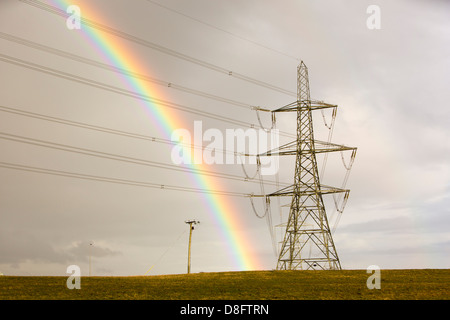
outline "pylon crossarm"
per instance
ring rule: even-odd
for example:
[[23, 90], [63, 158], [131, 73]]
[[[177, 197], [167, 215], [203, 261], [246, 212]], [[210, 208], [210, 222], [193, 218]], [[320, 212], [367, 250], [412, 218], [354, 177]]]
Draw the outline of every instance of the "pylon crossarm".
[[339, 151], [355, 151], [358, 149], [355, 147], [348, 147], [348, 146], [331, 143], [318, 140], [314, 140], [314, 148], [311, 150], [301, 150], [298, 153], [297, 146], [297, 141], [293, 141], [283, 145], [279, 147], [265, 152], [258, 155], [259, 156], [277, 156], [292, 155], [296, 155], [300, 152], [300, 155], [304, 155], [314, 153], [338, 152]]
[[325, 185], [321, 185], [319, 193], [323, 195], [326, 194], [343, 193], [349, 193], [350, 191], [349, 189], [345, 189], [334, 187], [329, 186]]
[[263, 197], [286, 196], [291, 196], [295, 195], [304, 196], [309, 196], [319, 194], [323, 195], [327, 194], [342, 193], [348, 193], [351, 191], [348, 189], [344, 189], [325, 185], [321, 185], [317, 191], [312, 183], [308, 185], [304, 185], [298, 193], [294, 188], [295, 185], [288, 186], [277, 191], [266, 195], [252, 194], [249, 196], [254, 197]]
[[300, 111], [309, 110], [313, 111], [318, 110], [330, 108], [336, 108], [339, 106], [335, 105], [326, 103], [321, 101], [307, 100], [298, 100], [289, 104], [277, 109], [276, 109], [271, 112], [285, 112]]
[[334, 143], [317, 140], [314, 141], [315, 147], [315, 153], [333, 152], [342, 151], [355, 151], [356, 153], [357, 148], [355, 147], [351, 147]]

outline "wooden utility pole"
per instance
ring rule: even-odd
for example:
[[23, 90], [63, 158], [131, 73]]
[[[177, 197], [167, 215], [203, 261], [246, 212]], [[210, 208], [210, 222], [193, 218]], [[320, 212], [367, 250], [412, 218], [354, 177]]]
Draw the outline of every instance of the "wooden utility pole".
[[186, 224], [189, 224], [190, 233], [189, 234], [188, 254], [188, 262], [187, 271], [188, 275], [190, 273], [191, 259], [191, 247], [192, 231], [194, 230], [194, 226], [193, 225], [201, 223], [199, 222], [201, 221], [192, 220], [188, 220], [190, 221], [185, 221]]
[[93, 244], [92, 240], [89, 244], [89, 277], [91, 277], [91, 248]]

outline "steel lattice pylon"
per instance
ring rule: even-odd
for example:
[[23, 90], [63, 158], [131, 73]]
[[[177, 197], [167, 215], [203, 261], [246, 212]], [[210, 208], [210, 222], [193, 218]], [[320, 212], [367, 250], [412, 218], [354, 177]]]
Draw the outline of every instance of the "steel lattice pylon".
[[315, 141], [313, 129], [312, 111], [327, 108], [337, 108], [337, 106], [311, 100], [307, 67], [302, 61], [297, 69], [297, 101], [272, 112], [296, 112], [297, 118], [297, 140], [261, 155], [267, 156], [284, 155], [296, 155], [294, 182], [292, 186], [282, 189], [266, 196], [292, 196], [289, 215], [282, 244], [277, 263], [277, 270], [322, 269], [341, 270], [341, 264], [332, 237], [322, 195], [327, 194], [344, 192], [347, 199], [349, 190], [320, 185], [316, 153], [338, 151], [353, 150], [352, 159], [357, 149], [340, 145]]

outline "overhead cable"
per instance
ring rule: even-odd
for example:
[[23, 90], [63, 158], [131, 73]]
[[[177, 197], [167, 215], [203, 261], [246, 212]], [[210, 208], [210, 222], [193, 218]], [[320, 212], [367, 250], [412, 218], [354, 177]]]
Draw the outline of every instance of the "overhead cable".
[[[113, 35], [124, 39], [158, 51], [166, 54], [192, 63], [229, 76], [263, 87], [291, 96], [296, 97], [296, 93], [294, 92], [250, 77], [227, 69], [205, 61], [189, 56], [172, 49], [167, 48], [163, 46], [140, 38], [119, 30], [110, 27], [92, 20], [81, 17], [81, 23], [87, 26]], [[46, 11], [60, 16], [66, 18], [69, 16], [65, 11], [36, 0], [19, 0], [27, 4]]]
[[249, 197], [250, 194], [221, 190], [207, 189], [187, 187], [154, 183], [107, 177], [92, 175], [56, 170], [24, 165], [4, 162], [0, 162], [0, 167], [16, 170], [52, 175], [94, 181], [105, 182], [126, 185], [150, 188], [169, 190], [208, 194], [226, 196], [245, 197]]
[[[0, 60], [12, 64], [61, 78], [112, 92], [134, 98], [143, 101], [151, 102], [153, 104], [159, 107], [161, 106], [193, 114], [202, 116], [223, 122], [226, 122], [237, 126], [251, 128], [259, 128], [257, 125], [227, 117], [214, 113], [204, 111], [194, 108], [152, 97], [148, 95], [123, 89], [115, 86], [110, 85], [97, 81], [72, 74], [27, 61], [3, 54], [0, 54]], [[292, 134], [280, 132], [280, 135], [292, 137]]]

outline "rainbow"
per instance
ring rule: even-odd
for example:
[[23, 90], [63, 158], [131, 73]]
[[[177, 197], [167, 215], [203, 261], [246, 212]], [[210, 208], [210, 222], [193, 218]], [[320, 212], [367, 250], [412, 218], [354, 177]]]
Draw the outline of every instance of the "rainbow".
[[[250, 242], [242, 232], [238, 232], [240, 223], [237, 211], [228, 197], [215, 194], [202, 194], [206, 208], [219, 227], [219, 231], [228, 247], [230, 255], [236, 270], [255, 270], [260, 268], [258, 257], [251, 253], [251, 247]], [[133, 72], [139, 72], [143, 70], [132, 51], [123, 44], [117, 37], [87, 26], [81, 25], [80, 33], [107, 63], [118, 68], [129, 70]], [[171, 109], [162, 107], [150, 102], [140, 100], [154, 125], [168, 140], [175, 129], [189, 127], [184, 125], [181, 116]], [[69, 6], [73, 4], [80, 7], [82, 17], [91, 20], [107, 25], [109, 25], [94, 8], [77, 4], [66, 0], [51, 0], [53, 6], [65, 12]], [[158, 98], [157, 90], [144, 81], [136, 78], [121, 76], [126, 85], [135, 92], [153, 97]], [[204, 189], [217, 189], [218, 182], [210, 177], [199, 175], [191, 174], [196, 187]], [[201, 170], [205, 165], [191, 164], [190, 168]]]

